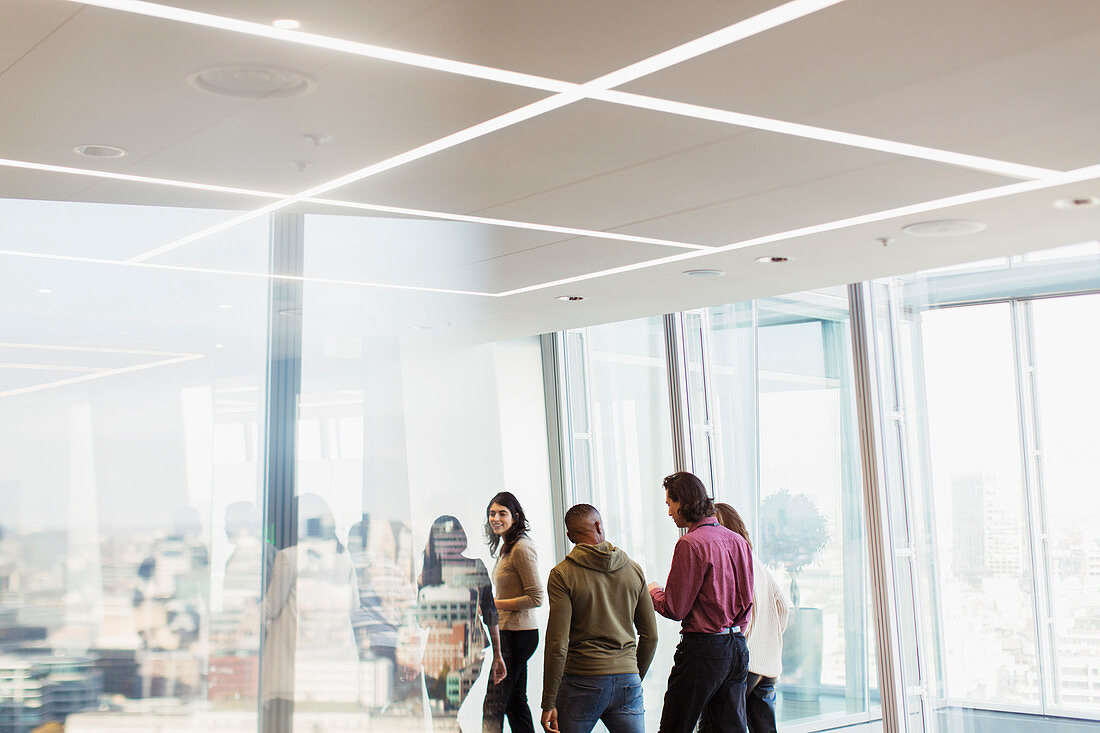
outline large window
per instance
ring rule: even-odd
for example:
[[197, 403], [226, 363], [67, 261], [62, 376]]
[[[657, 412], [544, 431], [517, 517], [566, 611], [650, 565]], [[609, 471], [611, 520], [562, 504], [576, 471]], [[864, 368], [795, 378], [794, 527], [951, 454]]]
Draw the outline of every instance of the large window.
[[[880, 343], [884, 424], [900, 438], [886, 441], [892, 539], [908, 709], [924, 730], [967, 730], [1005, 711], [1090, 719], [1099, 716], [1096, 669], [1100, 663], [1100, 637], [1096, 621], [1100, 587], [1088, 559], [1095, 555], [1100, 506], [1090, 498], [1100, 472], [1096, 459], [1098, 393], [1095, 384], [1096, 342], [1087, 334], [1098, 314], [1099, 265], [1095, 243], [965, 267], [955, 267], [877, 283], [874, 290]], [[1013, 724], [1021, 730], [1047, 730], [1048, 718], [1018, 716]]]
[[[886, 658], [900, 724], [906, 731], [1045, 730], [1084, 731], [1100, 715], [1100, 586], [1098, 580], [1100, 505], [1093, 498], [1100, 473], [1100, 393], [1095, 376], [1100, 360], [1092, 326], [1100, 319], [1100, 245], [1089, 244], [866, 283], [874, 340], [852, 345], [848, 293], [837, 288], [695, 310], [562, 333], [571, 474], [566, 497], [614, 508], [609, 519], [620, 542], [645, 561], [648, 574], [661, 579], [677, 532], [651, 509], [660, 506], [660, 477], [681, 465], [705, 479], [717, 498], [737, 505], [749, 522], [757, 552], [791, 597], [794, 612], [786, 634], [777, 708], [785, 730], [822, 730], [860, 723], [873, 725], [881, 713], [878, 661]], [[879, 377], [866, 435], [857, 426], [855, 374]], [[647, 706], [654, 727], [666, 670], [658, 665], [648, 683]], [[880, 487], [863, 487], [861, 446], [865, 470], [881, 470]], [[661, 641], [665, 667], [675, 637]], [[872, 585], [871, 567], [890, 571]], [[869, 608], [885, 608], [877, 624]], [[867, 502], [881, 489], [882, 504]]]
[[[756, 548], [796, 607], [785, 637], [784, 672], [779, 689], [779, 716], [789, 728], [806, 729], [869, 720], [874, 694], [869, 664], [866, 572], [848, 334], [846, 298], [842, 289], [801, 294], [573, 331], [564, 333], [568, 426], [574, 470], [571, 498], [604, 507], [610, 536], [644, 564], [649, 575], [663, 583], [678, 533], [664, 511], [661, 478], [674, 470], [676, 449], [684, 465], [703, 477], [718, 499], [737, 505], [751, 525]], [[675, 624], [663, 623], [659, 657], [646, 684], [650, 728], [656, 726], [677, 633]], [[674, 432], [669, 404], [680, 399], [684, 428]]]

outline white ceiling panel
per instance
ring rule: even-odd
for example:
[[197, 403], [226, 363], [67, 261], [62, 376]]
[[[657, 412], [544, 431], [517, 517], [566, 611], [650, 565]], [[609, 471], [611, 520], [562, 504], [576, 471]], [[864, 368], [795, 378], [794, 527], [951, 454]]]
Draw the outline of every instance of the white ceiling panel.
[[662, 246], [581, 237], [565, 238], [559, 234], [462, 223], [424, 220], [323, 216], [309, 216], [306, 222], [306, 275], [310, 277], [396, 285], [467, 290], [491, 293], [582, 273], [595, 262], [602, 267], [617, 267], [684, 251]]
[[963, 193], [980, 190], [1014, 181], [987, 174], [914, 159], [894, 158], [867, 167], [839, 171], [834, 174], [812, 177], [761, 191], [732, 197], [703, 207], [687, 209], [670, 215], [648, 218], [614, 230], [624, 233], [661, 237], [671, 234], [708, 245], [724, 245], [753, 238]]
[[59, 28], [80, 11], [81, 6], [76, 4], [50, 1], [32, 2], [25, 0], [1, 0], [0, 8], [4, 21], [0, 26], [0, 73], [15, 63], [24, 55], [30, 51], [44, 38]]
[[[1006, 179], [945, 165], [900, 158], [883, 153], [771, 133], [748, 132], [717, 123], [682, 118], [650, 111], [585, 101], [504, 132], [335, 192], [338, 196], [380, 202], [404, 201], [420, 207], [528, 221], [541, 221], [599, 230], [628, 228], [629, 233], [715, 245], [784, 228], [801, 206], [812, 212], [799, 220], [809, 224], [813, 211], [834, 211], [843, 216], [1004, 183]], [[645, 222], [679, 215], [663, 225], [648, 232]]]
[[318, 0], [305, 5], [291, 0], [242, 0], [229, 4], [215, 0], [174, 0], [168, 4], [265, 23], [281, 18], [295, 18], [302, 23], [301, 30], [468, 62], [581, 83], [781, 4], [778, 0], [752, 0], [732, 3], [727, 0], [694, 0], [690, 3], [671, 3], [664, 0], [562, 0], [540, 3], [505, 0], [366, 1]]
[[[317, 87], [313, 94], [298, 98], [261, 100], [240, 109], [128, 168], [129, 173], [222, 183], [278, 193], [293, 194], [474, 125], [542, 98], [547, 93], [370, 60], [343, 58], [311, 73]], [[320, 146], [306, 136], [317, 136]]]
[[[1063, 119], [1100, 113], [1093, 70], [1100, 59], [1096, 32], [1100, 27], [1100, 5], [1090, 0], [1066, 0], [1054, 6], [1029, 0], [973, 0], [963, 3], [946, 0], [851, 0], [624, 86], [629, 91], [703, 105], [1039, 165], [1082, 165], [1097, 158], [1095, 140], [1081, 133], [1073, 142], [1084, 148], [1077, 156], [1067, 156], [1059, 141], [1043, 140], [1042, 133]], [[1037, 127], [1032, 138], [1019, 133]]]

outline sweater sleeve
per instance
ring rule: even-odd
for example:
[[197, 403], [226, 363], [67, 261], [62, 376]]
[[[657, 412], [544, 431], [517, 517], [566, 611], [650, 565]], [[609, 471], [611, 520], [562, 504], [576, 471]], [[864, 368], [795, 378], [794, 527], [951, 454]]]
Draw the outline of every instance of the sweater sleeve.
[[550, 572], [547, 587], [550, 608], [544, 648], [544, 681], [541, 708], [546, 711], [556, 707], [556, 700], [567, 657], [572, 614], [571, 598], [563, 579], [556, 568]]
[[791, 606], [782, 590], [769, 571], [768, 579], [773, 601], [777, 611], [780, 633], [784, 632], [787, 627], [791, 610]]
[[634, 625], [638, 632], [637, 661], [640, 676], [643, 680], [655, 654], [658, 641], [656, 618], [651, 596], [644, 584], [644, 576], [639, 569], [643, 584], [634, 612]]
[[514, 599], [516, 603], [516, 610], [526, 610], [543, 605], [544, 594], [538, 571], [537, 551], [532, 541], [524, 539], [516, 543], [511, 552], [511, 558], [512, 566], [520, 580], [524, 594]]

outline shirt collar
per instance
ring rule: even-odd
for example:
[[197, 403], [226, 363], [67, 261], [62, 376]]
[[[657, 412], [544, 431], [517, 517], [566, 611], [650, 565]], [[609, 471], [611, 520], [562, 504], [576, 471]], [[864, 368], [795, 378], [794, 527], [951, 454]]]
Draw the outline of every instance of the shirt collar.
[[718, 524], [716, 517], [712, 515], [713, 516], [704, 517], [690, 524], [688, 531], [689, 532], [693, 531], [702, 526], [714, 526]]

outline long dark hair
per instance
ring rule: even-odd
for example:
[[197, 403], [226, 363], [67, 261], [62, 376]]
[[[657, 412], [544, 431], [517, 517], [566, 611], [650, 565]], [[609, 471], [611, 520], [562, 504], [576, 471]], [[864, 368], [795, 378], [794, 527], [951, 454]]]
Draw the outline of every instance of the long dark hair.
[[714, 515], [714, 505], [701, 480], [693, 474], [688, 472], [677, 472], [666, 477], [662, 482], [670, 501], [680, 502], [679, 514], [683, 520], [689, 523], [693, 523], [705, 517]]
[[738, 511], [732, 506], [726, 503], [715, 503], [715, 514], [718, 521], [721, 525], [735, 532], [743, 537], [752, 549], [752, 545], [746, 524]]
[[443, 585], [443, 559], [460, 556], [467, 546], [467, 536], [459, 520], [452, 515], [442, 515], [434, 521], [429, 531], [428, 539], [424, 553], [422, 569], [418, 587]]
[[486, 517], [485, 532], [491, 554], [495, 556], [502, 541], [502, 537], [493, 532], [492, 528], [488, 521], [489, 508], [494, 504], [500, 505], [508, 510], [513, 516], [513, 523], [503, 536], [503, 546], [499, 548], [501, 554], [508, 554], [516, 542], [529, 531], [529, 524], [520, 503], [512, 493], [505, 491], [497, 494], [492, 498], [486, 508]]

